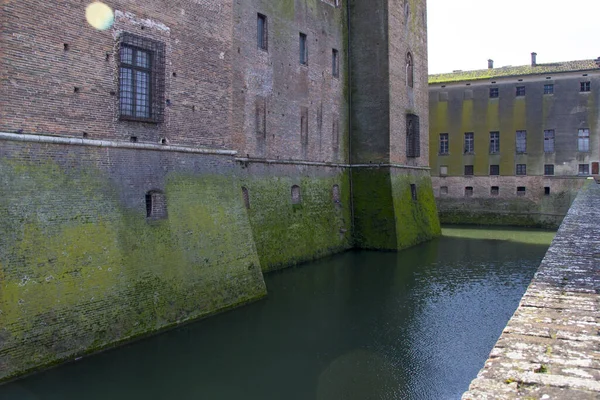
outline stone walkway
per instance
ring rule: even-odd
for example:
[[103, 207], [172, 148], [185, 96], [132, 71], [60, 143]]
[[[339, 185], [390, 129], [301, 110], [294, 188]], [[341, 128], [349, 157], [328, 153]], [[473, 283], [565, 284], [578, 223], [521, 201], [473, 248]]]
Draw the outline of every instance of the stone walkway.
[[581, 190], [568, 213], [520, 304], [491, 353], [485, 365], [462, 398], [464, 400], [489, 399], [566, 399], [570, 400], [589, 399], [600, 399], [600, 185], [592, 181]]

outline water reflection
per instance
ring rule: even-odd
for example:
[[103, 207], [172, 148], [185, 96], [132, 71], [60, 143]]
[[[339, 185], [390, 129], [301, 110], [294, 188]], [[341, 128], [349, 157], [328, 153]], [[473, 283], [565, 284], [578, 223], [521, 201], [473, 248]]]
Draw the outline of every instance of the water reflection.
[[312, 400], [339, 399], [355, 400], [378, 399], [458, 399], [480, 368], [515, 308], [546, 250], [549, 240], [538, 238], [535, 243], [501, 239], [484, 230], [472, 230], [462, 235], [485, 237], [481, 239], [449, 236], [399, 253], [354, 251], [266, 276], [269, 299], [179, 329], [0, 387], [0, 398], [25, 400], [114, 399], [284, 399]]

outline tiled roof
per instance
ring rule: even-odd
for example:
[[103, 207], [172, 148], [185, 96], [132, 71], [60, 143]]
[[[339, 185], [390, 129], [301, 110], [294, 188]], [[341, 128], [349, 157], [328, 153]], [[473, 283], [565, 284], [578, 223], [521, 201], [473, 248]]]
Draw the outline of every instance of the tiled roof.
[[429, 75], [429, 83], [438, 83], [490, 79], [499, 77], [531, 75], [592, 70], [600, 70], [596, 60], [580, 60], [578, 61], [558, 62], [554, 63], [538, 64], [534, 67], [530, 65], [519, 66], [467, 71], [460, 71], [449, 73]]

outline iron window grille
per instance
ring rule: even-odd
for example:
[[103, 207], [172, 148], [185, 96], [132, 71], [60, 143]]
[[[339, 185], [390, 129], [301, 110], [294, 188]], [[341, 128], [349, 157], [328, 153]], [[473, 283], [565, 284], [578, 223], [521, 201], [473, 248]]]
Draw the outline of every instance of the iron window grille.
[[496, 154], [500, 152], [499, 132], [490, 132], [490, 154]]
[[589, 129], [579, 129], [578, 132], [578, 151], [581, 152], [589, 152], [589, 141], [590, 137], [589, 133]]
[[544, 94], [553, 94], [554, 92], [554, 85], [552, 84], [545, 84], [544, 87]]
[[580, 82], [580, 92], [590, 92], [591, 88], [591, 82], [587, 81], [585, 82]]
[[124, 33], [120, 36], [118, 54], [119, 76], [119, 119], [148, 122], [159, 123], [164, 121], [165, 62], [165, 47], [163, 43], [128, 33]]
[[526, 194], [526, 187], [520, 186], [521, 187], [517, 187], [517, 196], [525, 196]]
[[516, 89], [516, 96], [525, 96], [526, 91], [525, 90], [525, 86], [517, 86]]
[[579, 168], [578, 173], [580, 175], [589, 175], [589, 164], [579, 164]]
[[499, 172], [499, 165], [490, 165], [490, 175], [500, 175]]
[[517, 154], [526, 153], [527, 149], [527, 135], [526, 131], [516, 131], [516, 152]]
[[497, 88], [490, 88], [489, 93], [489, 97], [492, 98], [498, 98], [499, 96], [499, 89]]
[[439, 154], [448, 154], [449, 152], [449, 140], [448, 133], [444, 133], [440, 134], [440, 141]]
[[474, 169], [473, 165], [465, 165], [464, 168], [464, 175], [466, 176], [470, 176], [474, 175]]
[[470, 132], [468, 132], [464, 134], [464, 153], [469, 154], [474, 152], [474, 133]]
[[545, 164], [544, 167], [544, 175], [550, 175], [550, 176], [554, 175], [554, 165], [552, 164]]
[[547, 153], [552, 153], [554, 152], [555, 144], [555, 131], [553, 130], [544, 130], [544, 152]]
[[516, 164], [516, 175], [520, 175], [522, 176], [527, 175], [526, 170], [526, 164]]
[[299, 61], [301, 65], [307, 65], [308, 61], [307, 37], [307, 35], [303, 33], [299, 33]]
[[406, 126], [407, 148], [407, 157], [414, 158], [420, 157], [420, 129], [419, 116], [412, 114], [406, 114]]

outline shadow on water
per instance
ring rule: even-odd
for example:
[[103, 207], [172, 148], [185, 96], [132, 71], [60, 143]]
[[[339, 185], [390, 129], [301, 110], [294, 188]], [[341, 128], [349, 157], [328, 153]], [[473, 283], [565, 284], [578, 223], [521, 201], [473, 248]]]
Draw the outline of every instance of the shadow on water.
[[[521, 234], [492, 234], [490, 230], [452, 228], [443, 232], [450, 235], [399, 253], [352, 251], [265, 276], [270, 295], [266, 300], [135, 343], [32, 376], [0, 387], [0, 398], [25, 400], [116, 399], [296, 399], [300, 400], [435, 399], [459, 399], [477, 373], [514, 310], [545, 253], [551, 238], [524, 241], [511, 239]], [[526, 236], [547, 234], [543, 232], [528, 232]]]

